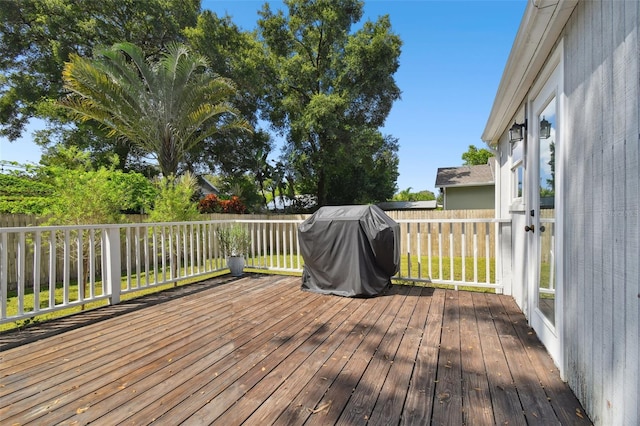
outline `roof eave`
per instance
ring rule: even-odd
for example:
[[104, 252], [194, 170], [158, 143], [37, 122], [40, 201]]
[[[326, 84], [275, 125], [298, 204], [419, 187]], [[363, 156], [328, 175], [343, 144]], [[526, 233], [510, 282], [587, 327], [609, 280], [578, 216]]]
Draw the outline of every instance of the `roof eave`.
[[516, 113], [528, 91], [545, 62], [561, 32], [579, 0], [533, 0], [527, 4], [523, 17], [503, 73], [493, 105], [481, 139], [491, 147], [495, 147], [500, 137]]
[[472, 183], [466, 184], [451, 184], [439, 185], [435, 187], [442, 188], [463, 187], [473, 187], [490, 186], [495, 185], [495, 182], [491, 181], [493, 182]]

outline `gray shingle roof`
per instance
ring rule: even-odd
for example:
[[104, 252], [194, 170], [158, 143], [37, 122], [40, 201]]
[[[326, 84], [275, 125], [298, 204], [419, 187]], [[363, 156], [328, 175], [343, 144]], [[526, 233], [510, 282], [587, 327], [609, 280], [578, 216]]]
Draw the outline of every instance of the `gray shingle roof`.
[[444, 187], [459, 186], [473, 186], [490, 185], [495, 183], [493, 168], [493, 159], [490, 159], [489, 164], [481, 165], [438, 168], [435, 186], [440, 188]]

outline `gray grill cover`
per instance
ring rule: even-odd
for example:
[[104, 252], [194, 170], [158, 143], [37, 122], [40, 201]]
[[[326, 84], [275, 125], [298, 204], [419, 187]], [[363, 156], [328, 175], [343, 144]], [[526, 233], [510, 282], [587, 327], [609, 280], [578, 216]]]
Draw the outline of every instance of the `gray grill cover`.
[[390, 278], [398, 272], [400, 260], [400, 232], [399, 225], [378, 207], [371, 205], [362, 206], [329, 206], [321, 208], [299, 226], [298, 233], [301, 253], [305, 263], [302, 284], [302, 289], [320, 293], [352, 297], [359, 296], [373, 296], [380, 293], [391, 284]]

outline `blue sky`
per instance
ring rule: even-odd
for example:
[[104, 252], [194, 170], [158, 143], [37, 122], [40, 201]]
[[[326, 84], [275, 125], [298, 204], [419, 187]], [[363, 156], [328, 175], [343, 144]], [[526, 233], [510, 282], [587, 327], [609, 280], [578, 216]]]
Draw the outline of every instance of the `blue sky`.
[[[400, 66], [395, 78], [402, 91], [402, 99], [396, 102], [382, 131], [399, 139], [399, 177], [397, 183], [399, 191], [411, 187], [413, 193], [424, 189], [436, 192], [434, 185], [438, 167], [458, 166], [462, 164], [461, 156], [471, 144], [479, 148], [486, 147], [480, 138], [488, 117], [506, 61], [526, 6], [526, 0], [503, 0], [499, 1], [469, 0], [464, 1], [452, 0], [370, 0], [365, 2], [365, 19], [375, 20], [380, 15], [389, 14], [394, 32], [400, 35], [403, 42]], [[202, 0], [202, 7], [213, 11], [220, 15], [229, 14], [237, 25], [246, 30], [254, 29], [258, 18], [257, 12], [265, 1], [243, 0], [228, 1]], [[37, 163], [40, 155], [39, 149], [30, 142], [30, 134], [12, 144], [0, 137], [0, 160]], [[273, 10], [283, 6], [282, 2], [270, 2]]]

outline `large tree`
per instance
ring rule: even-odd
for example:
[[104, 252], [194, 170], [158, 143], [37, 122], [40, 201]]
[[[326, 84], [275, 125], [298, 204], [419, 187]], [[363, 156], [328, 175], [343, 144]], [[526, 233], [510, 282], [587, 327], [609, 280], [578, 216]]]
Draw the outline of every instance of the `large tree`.
[[94, 49], [100, 46], [110, 46], [117, 42], [129, 41], [139, 46], [149, 55], [158, 55], [168, 43], [184, 40], [183, 32], [186, 27], [194, 26], [200, 10], [200, 0], [106, 0], [94, 1], [72, 0], [3, 0], [0, 9], [0, 135], [16, 140], [21, 136], [28, 121], [34, 117], [47, 120], [48, 128], [35, 140], [45, 147], [53, 141], [91, 150], [97, 159], [103, 158], [106, 164], [114, 151], [119, 155], [122, 168], [128, 156], [140, 154], [121, 140], [106, 138], [103, 132], [89, 122], [79, 126], [71, 125], [63, 112], [54, 105], [63, 92], [62, 69], [71, 54], [90, 56]]
[[69, 109], [82, 121], [94, 120], [109, 130], [109, 135], [125, 139], [155, 157], [164, 176], [177, 175], [183, 171], [186, 153], [203, 145], [205, 140], [228, 129], [250, 131], [248, 123], [237, 115], [237, 110], [229, 103], [235, 94], [235, 87], [230, 80], [208, 72], [208, 62], [203, 56], [193, 52], [183, 44], [171, 44], [158, 60], [148, 59], [142, 49], [130, 43], [119, 43], [108, 49], [99, 49], [93, 58], [87, 58], [72, 54], [70, 62], [66, 63], [63, 74], [66, 88], [71, 92], [60, 104]]
[[291, 163], [297, 174], [296, 181], [301, 191], [315, 195], [319, 205], [382, 201], [393, 196], [397, 174], [397, 141], [392, 137], [382, 135], [379, 131], [391, 109], [393, 102], [401, 96], [393, 76], [399, 65], [401, 39], [391, 31], [391, 24], [388, 16], [379, 17], [376, 22], [367, 21], [356, 31], [352, 32], [352, 26], [362, 19], [364, 2], [356, 0], [284, 0], [289, 12], [286, 16], [283, 11], [273, 12], [267, 3], [260, 12], [261, 18], [258, 22], [260, 34], [268, 50], [269, 61], [265, 70], [269, 90], [266, 99], [265, 111], [274, 126], [286, 135], [287, 143], [284, 159]]
[[[240, 114], [257, 130], [250, 134], [243, 132], [228, 133], [217, 138], [203, 148], [189, 153], [189, 160], [194, 164], [204, 164], [211, 170], [230, 177], [237, 177], [247, 171], [253, 171], [261, 168], [260, 160], [264, 154], [269, 155], [271, 148], [271, 141], [268, 133], [259, 129], [258, 114], [264, 95], [264, 77], [267, 64], [263, 47], [254, 33], [243, 31], [234, 24], [229, 16], [220, 17], [211, 11], [205, 10], [199, 16], [195, 27], [185, 29], [185, 35], [191, 47], [209, 59], [211, 70], [219, 75], [233, 80], [237, 89], [234, 103]], [[255, 179], [259, 181], [261, 177], [256, 175]]]

